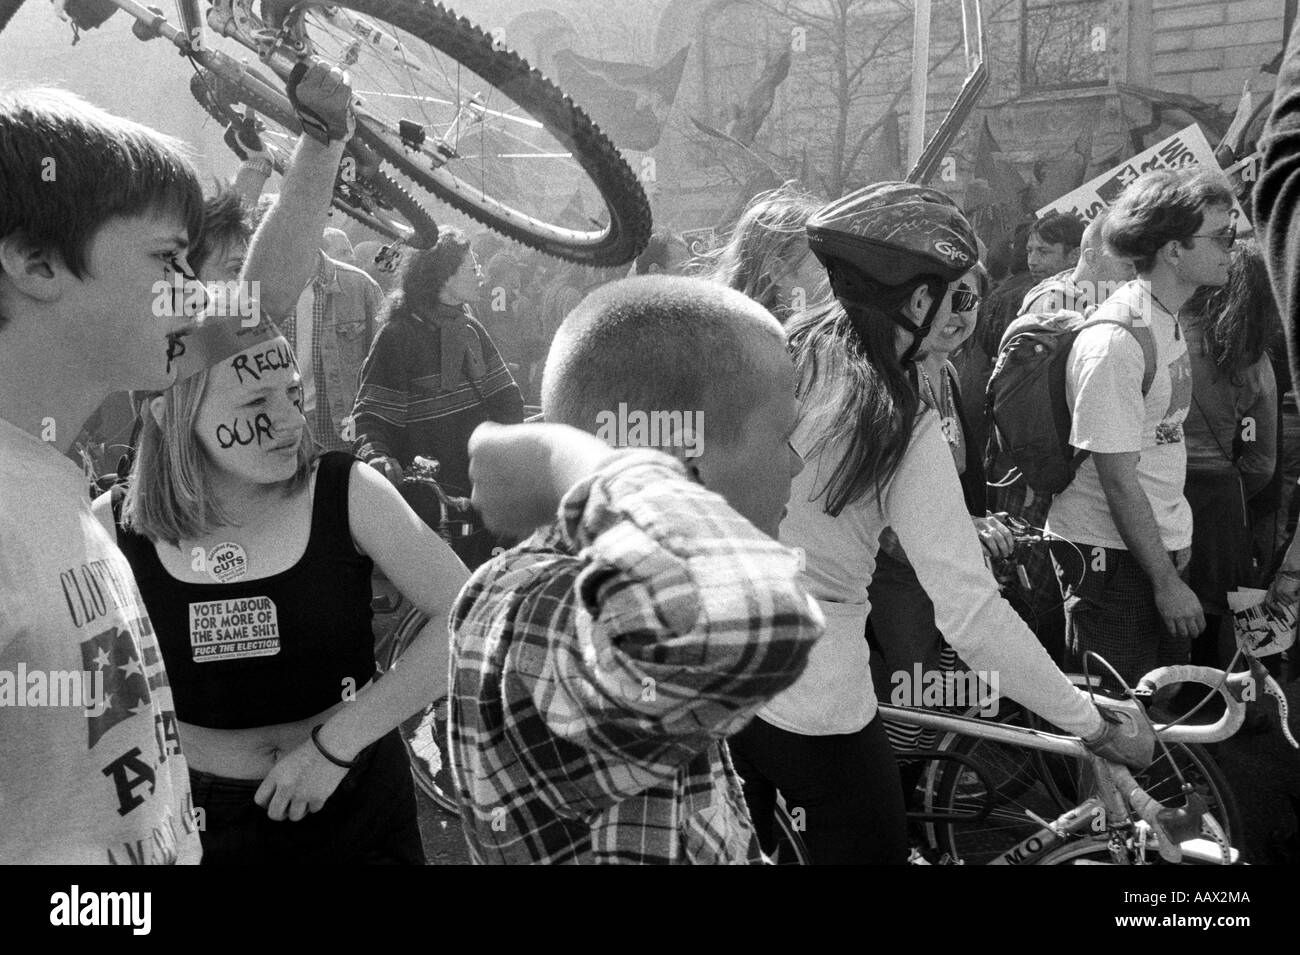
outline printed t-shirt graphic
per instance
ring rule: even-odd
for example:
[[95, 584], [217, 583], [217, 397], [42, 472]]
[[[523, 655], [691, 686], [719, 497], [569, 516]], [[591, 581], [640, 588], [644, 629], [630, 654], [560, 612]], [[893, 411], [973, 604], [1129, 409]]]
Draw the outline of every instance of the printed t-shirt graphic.
[[[201, 852], [170, 690], [153, 630], [126, 560], [91, 511], [83, 474], [51, 447], [0, 420], [0, 647], [0, 675], [24, 674], [23, 700], [0, 698], [0, 863], [123, 864], [196, 863]], [[88, 710], [83, 701], [27, 692], [40, 683], [51, 688], [73, 675], [104, 693]]]

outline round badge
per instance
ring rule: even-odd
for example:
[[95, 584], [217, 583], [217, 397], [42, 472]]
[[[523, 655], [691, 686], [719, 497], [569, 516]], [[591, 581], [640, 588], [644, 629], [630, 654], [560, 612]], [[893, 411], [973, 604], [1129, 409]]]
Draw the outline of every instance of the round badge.
[[212, 547], [207, 554], [208, 574], [215, 580], [223, 583], [235, 581], [246, 575], [248, 568], [248, 560], [245, 550], [240, 544], [233, 542], [222, 542]]

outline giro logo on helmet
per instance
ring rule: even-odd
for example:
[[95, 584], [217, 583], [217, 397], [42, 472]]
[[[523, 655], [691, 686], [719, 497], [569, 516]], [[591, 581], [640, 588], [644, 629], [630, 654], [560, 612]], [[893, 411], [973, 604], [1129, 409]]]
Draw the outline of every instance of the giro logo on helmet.
[[969, 255], [946, 240], [941, 240], [934, 243], [934, 249], [939, 253], [946, 256], [950, 259], [964, 263], [970, 259]]

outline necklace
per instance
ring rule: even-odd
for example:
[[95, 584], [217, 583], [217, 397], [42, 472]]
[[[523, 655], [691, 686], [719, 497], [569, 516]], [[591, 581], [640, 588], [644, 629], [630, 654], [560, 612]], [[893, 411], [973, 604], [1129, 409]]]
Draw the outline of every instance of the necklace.
[[1175, 341], [1181, 337], [1181, 330], [1177, 314], [1171, 310], [1161, 302], [1148, 284], [1148, 293], [1153, 302], [1169, 315], [1173, 319], [1174, 323]]
[[951, 447], [956, 448], [959, 442], [958, 427], [955, 411], [944, 397], [949, 396], [948, 388], [944, 387], [941, 394], [937, 392], [923, 366], [918, 362], [917, 367], [931, 400], [931, 406], [939, 416], [944, 437]]

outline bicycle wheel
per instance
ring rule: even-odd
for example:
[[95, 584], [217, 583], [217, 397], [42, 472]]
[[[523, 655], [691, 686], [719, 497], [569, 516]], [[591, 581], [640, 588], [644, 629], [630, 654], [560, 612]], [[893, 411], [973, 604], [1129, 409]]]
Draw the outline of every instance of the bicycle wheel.
[[778, 795], [774, 814], [777, 834], [776, 847], [772, 856], [773, 862], [778, 865], [811, 865], [810, 855], [783, 797]]
[[[379, 169], [366, 170], [354, 162], [351, 169], [358, 174], [337, 180], [331, 206], [378, 233], [391, 239], [406, 239], [416, 232], [425, 237], [436, 237], [437, 225], [427, 212], [398, 182]], [[235, 106], [251, 106], [257, 113], [257, 131], [271, 157], [274, 170], [283, 176], [292, 156], [294, 145], [301, 133], [301, 125], [292, 109], [253, 82], [238, 86], [205, 69], [198, 69], [190, 81], [191, 93], [203, 108], [220, 123], [227, 125], [236, 118]], [[269, 85], [267, 78], [254, 72], [255, 78]]]
[[[1036, 864], [1041, 865], [1125, 865], [1132, 864], [1122, 857], [1117, 861], [1111, 853], [1108, 836], [1095, 835], [1075, 840], [1057, 847], [1044, 854]], [[1145, 857], [1147, 865], [1167, 865], [1153, 845], [1148, 850]], [[1194, 865], [1207, 865], [1222, 864], [1199, 859], [1186, 858], [1179, 864]]]
[[502, 234], [554, 256], [591, 265], [616, 265], [630, 262], [648, 242], [651, 216], [643, 188], [611, 142], [554, 84], [489, 35], [441, 5], [410, 0], [343, 0], [326, 4], [313, 0], [267, 0], [261, 11], [269, 25], [294, 37], [303, 49], [348, 69], [359, 99], [357, 136], [414, 184]]
[[[416, 784], [438, 806], [453, 814], [458, 814], [447, 751], [447, 733], [448, 697], [444, 695], [431, 701], [421, 710], [402, 722], [399, 728]], [[387, 654], [378, 663], [383, 671], [391, 671], [400, 666], [400, 656], [428, 622], [430, 618], [417, 608], [410, 607], [384, 642]]]
[[[1050, 821], [1082, 800], [1084, 788], [1079, 779], [1080, 762], [1015, 746], [958, 734], [948, 734], [938, 748], [959, 758], [939, 763], [933, 790], [927, 797], [927, 811], [956, 817], [931, 823], [929, 829], [936, 850], [968, 864], [986, 864], [1042, 827], [1029, 816], [1029, 812]], [[1182, 790], [1175, 764], [1222, 826], [1229, 841], [1237, 840], [1241, 825], [1235, 798], [1224, 776], [1202, 746], [1169, 743], [1169, 755], [1159, 751], [1153, 764], [1141, 773], [1135, 773], [1136, 781], [1154, 798], [1163, 803], [1181, 802]], [[1001, 722], [1043, 729], [1042, 722], [1018, 707]]]

